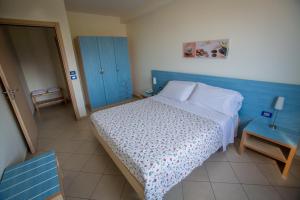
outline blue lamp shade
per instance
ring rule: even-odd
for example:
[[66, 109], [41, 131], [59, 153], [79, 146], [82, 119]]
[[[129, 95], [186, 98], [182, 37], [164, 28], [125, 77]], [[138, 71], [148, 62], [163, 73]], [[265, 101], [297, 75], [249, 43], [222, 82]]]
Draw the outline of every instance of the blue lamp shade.
[[274, 109], [279, 111], [283, 110], [285, 101], [285, 98], [280, 96], [278, 97], [277, 97], [274, 107]]

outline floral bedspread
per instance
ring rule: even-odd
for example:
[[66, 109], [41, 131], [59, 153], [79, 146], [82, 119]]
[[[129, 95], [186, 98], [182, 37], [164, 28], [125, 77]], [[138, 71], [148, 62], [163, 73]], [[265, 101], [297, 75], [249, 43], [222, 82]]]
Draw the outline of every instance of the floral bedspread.
[[146, 200], [161, 200], [167, 191], [187, 176], [195, 168], [201, 165], [207, 158], [221, 147], [223, 135], [219, 124], [213, 121], [188, 112], [172, 106], [164, 104], [149, 98], [142, 100], [93, 113], [91, 119], [98, 130], [99, 135], [106, 141], [112, 150], [129, 170], [144, 186]]

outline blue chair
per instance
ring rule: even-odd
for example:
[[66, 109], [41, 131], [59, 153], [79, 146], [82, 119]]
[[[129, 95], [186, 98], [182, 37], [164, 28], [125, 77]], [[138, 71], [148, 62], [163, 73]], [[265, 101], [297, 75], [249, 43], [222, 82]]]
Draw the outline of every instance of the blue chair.
[[54, 150], [46, 153], [41, 154], [31, 159], [5, 169], [0, 183], [0, 200], [43, 200], [47, 199], [56, 200], [63, 200], [63, 194], [62, 183], [60, 177], [60, 173], [56, 156]]

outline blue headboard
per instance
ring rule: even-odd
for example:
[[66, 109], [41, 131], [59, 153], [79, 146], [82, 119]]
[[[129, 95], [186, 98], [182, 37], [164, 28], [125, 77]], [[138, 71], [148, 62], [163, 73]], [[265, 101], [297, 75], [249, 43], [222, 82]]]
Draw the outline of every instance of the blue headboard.
[[[152, 70], [152, 77], [156, 77], [157, 84], [152, 86], [155, 94], [161, 90], [169, 80], [178, 80], [200, 82], [215, 86], [235, 90], [239, 92], [244, 96], [244, 100], [242, 108], [240, 112], [240, 128], [242, 128], [251, 120], [260, 117], [262, 111], [269, 111], [274, 112], [273, 107], [274, 101], [277, 96], [285, 96], [285, 105], [284, 110], [280, 111], [276, 123], [281, 126], [288, 128], [297, 132], [300, 134], [300, 85], [285, 84], [268, 82], [247, 80], [203, 75], [173, 72]], [[266, 122], [270, 123], [272, 119], [263, 118]]]

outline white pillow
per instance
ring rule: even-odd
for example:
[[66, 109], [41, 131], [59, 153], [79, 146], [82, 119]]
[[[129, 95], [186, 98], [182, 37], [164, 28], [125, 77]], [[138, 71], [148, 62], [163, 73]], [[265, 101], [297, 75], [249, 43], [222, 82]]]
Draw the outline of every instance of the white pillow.
[[162, 96], [179, 101], [185, 101], [188, 99], [196, 85], [197, 84], [193, 82], [183, 81], [169, 81], [168, 83], [158, 95]]
[[188, 101], [193, 104], [197, 105], [201, 105], [209, 107], [219, 112], [223, 113], [227, 115], [232, 116], [236, 115], [241, 108], [243, 99], [243, 97], [240, 93], [235, 91], [217, 87], [215, 87], [201, 83], [195, 87], [195, 88]]

